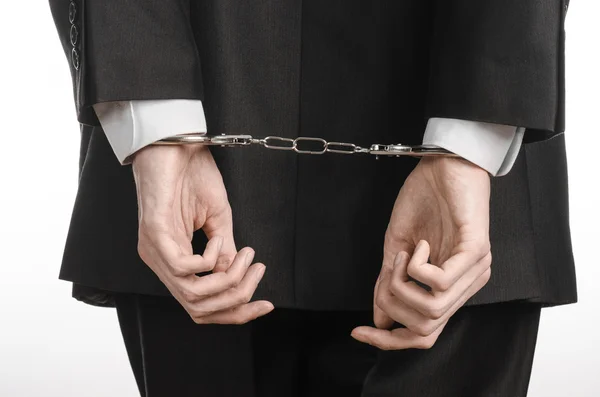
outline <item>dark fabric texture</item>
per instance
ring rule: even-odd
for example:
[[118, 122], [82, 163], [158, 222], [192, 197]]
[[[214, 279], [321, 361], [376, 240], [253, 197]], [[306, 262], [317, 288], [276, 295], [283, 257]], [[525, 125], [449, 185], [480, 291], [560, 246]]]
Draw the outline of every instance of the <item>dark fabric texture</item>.
[[[74, 72], [77, 91], [100, 100], [200, 97], [200, 80], [209, 133], [245, 133], [257, 136], [319, 136], [331, 141], [351, 142], [365, 146], [374, 143], [421, 143], [428, 116], [466, 118], [526, 126], [528, 144], [524, 145], [509, 176], [493, 179], [491, 205], [492, 281], [467, 304], [480, 304], [524, 299], [550, 306], [576, 301], [575, 277], [568, 218], [568, 187], [562, 119], [562, 78], [564, 1], [507, 1], [496, 22], [499, 1], [479, 2], [467, 10], [466, 2], [309, 0], [236, 2], [232, 0], [191, 0], [187, 9], [182, 3], [127, 0], [122, 7], [94, 4], [101, 19], [119, 21], [106, 26], [94, 20], [88, 29], [80, 69]], [[232, 206], [237, 246], [251, 246], [268, 268], [255, 296], [271, 300], [278, 307], [321, 310], [369, 310], [372, 306], [373, 286], [381, 265], [383, 238], [395, 198], [406, 177], [417, 163], [413, 159], [339, 155], [305, 156], [253, 147], [211, 149], [224, 178]], [[60, 276], [74, 283], [74, 297], [95, 305], [113, 305], [112, 293], [125, 292], [167, 296], [168, 291], [137, 255], [137, 214], [135, 188], [130, 167], [120, 167], [100, 127], [86, 125], [82, 128], [81, 175]], [[121, 57], [119, 43], [137, 39], [146, 52], [134, 52], [137, 63], [156, 62], [137, 71], [131, 64], [131, 52]], [[68, 1], [50, 1], [63, 43], [68, 21]], [[170, 67], [176, 67], [164, 76], [180, 76], [169, 83], [148, 77], [152, 71]], [[196, 252], [202, 252], [207, 239], [198, 231], [192, 243]], [[80, 24], [95, 18], [89, 2], [77, 0], [86, 13]], [[88, 88], [77, 83], [84, 72], [96, 68]], [[134, 23], [153, 26], [142, 36]], [[443, 19], [444, 12], [464, 23]], [[201, 60], [201, 75], [193, 72]], [[461, 90], [459, 82], [468, 85], [468, 92]], [[449, 47], [458, 58], [450, 60]], [[130, 76], [139, 72], [145, 79]], [[476, 27], [477, 38], [469, 34]], [[480, 19], [486, 26], [474, 25]]]
[[[78, 71], [70, 61], [78, 120], [85, 124], [100, 125], [91, 105], [101, 102], [138, 99], [203, 99], [203, 79], [199, 55], [193, 35], [190, 17], [190, 0], [122, 0], [118, 1], [50, 0], [50, 5], [67, 57], [71, 60], [73, 54], [71, 40], [72, 24], [80, 34], [80, 43], [77, 47], [81, 59]], [[70, 4], [75, 10], [75, 23], [69, 21]]]
[[142, 397], [176, 396], [181, 397], [322, 397], [340, 396], [387, 397], [524, 397], [527, 392], [539, 321], [540, 305], [524, 303], [496, 304], [462, 309], [452, 318], [433, 349], [384, 352], [351, 339], [350, 332], [356, 326], [372, 323], [372, 312], [337, 311], [333, 312], [280, 309], [244, 326], [196, 325], [173, 298], [120, 294], [116, 298], [117, 313], [133, 371]]
[[431, 63], [427, 115], [431, 117], [446, 117], [513, 125], [534, 129], [558, 132], [564, 130], [564, 61], [562, 47], [564, 32], [561, 26], [566, 10], [566, 3], [559, 1], [537, 0], [492, 0], [484, 1], [462, 0], [435, 0], [434, 27], [431, 44]]
[[130, 362], [142, 397], [218, 397], [302, 397], [359, 396], [365, 376], [375, 363], [376, 348], [355, 341], [349, 334], [354, 327], [372, 322], [372, 313], [347, 311], [323, 312], [281, 309], [245, 325], [197, 325], [173, 298], [119, 294], [115, 297], [118, 316]]
[[376, 364], [366, 379], [362, 397], [526, 397], [528, 389], [537, 337], [541, 310], [540, 305], [516, 302], [512, 303], [478, 306], [461, 309], [453, 316], [443, 331], [435, 345], [429, 350], [380, 351]]

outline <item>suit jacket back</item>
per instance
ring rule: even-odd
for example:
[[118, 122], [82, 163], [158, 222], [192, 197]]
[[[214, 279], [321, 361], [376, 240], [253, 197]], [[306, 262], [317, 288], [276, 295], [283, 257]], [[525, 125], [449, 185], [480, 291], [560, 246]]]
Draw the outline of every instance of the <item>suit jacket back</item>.
[[[74, 296], [93, 304], [109, 305], [115, 291], [162, 295], [169, 292], [137, 256], [137, 216], [135, 188], [130, 168], [118, 165], [90, 106], [97, 102], [136, 99], [191, 98], [203, 100], [210, 133], [240, 133], [258, 136], [318, 136], [328, 140], [358, 143], [420, 143], [428, 117], [446, 117], [485, 121], [527, 127], [527, 140], [509, 176], [493, 179], [491, 204], [492, 278], [489, 284], [468, 303], [476, 304], [523, 299], [554, 305], [577, 300], [568, 220], [567, 177], [563, 130], [564, 124], [563, 27], [566, 5], [563, 1], [384, 1], [378, 2], [309, 0], [236, 2], [232, 0], [133, 0], [115, 3], [75, 0], [80, 14], [72, 24], [68, 19], [69, 0], [51, 0], [52, 10], [67, 54], [73, 61], [73, 44], [67, 38], [71, 24], [78, 25], [82, 39], [75, 48], [80, 54], [80, 65], [72, 67], [77, 110], [82, 125], [81, 177], [60, 277], [75, 283]], [[302, 156], [256, 148], [212, 150], [224, 178], [234, 215], [235, 238], [238, 246], [251, 245], [268, 269], [255, 297], [266, 297], [279, 306], [313, 309], [371, 309], [374, 282], [381, 266], [383, 238], [396, 193], [417, 162], [409, 159], [379, 159], [355, 156]], [[201, 252], [206, 241], [201, 231], [194, 236], [194, 248]]]

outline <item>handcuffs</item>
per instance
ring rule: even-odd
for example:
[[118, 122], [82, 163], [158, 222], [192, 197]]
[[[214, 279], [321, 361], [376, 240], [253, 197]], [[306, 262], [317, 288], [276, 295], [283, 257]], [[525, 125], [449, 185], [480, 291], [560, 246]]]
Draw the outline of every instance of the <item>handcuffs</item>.
[[321, 138], [308, 137], [286, 138], [275, 136], [268, 136], [264, 138], [255, 138], [250, 135], [209, 135], [198, 133], [191, 134], [182, 134], [169, 137], [156, 142], [159, 145], [171, 145], [192, 144], [227, 147], [249, 146], [254, 144], [262, 146], [268, 149], [290, 151], [302, 154], [322, 154], [327, 153], [350, 154], [371, 154], [377, 156], [403, 156], [418, 157], [435, 156], [458, 157], [457, 155], [445, 149], [432, 145], [375, 144], [373, 144], [367, 149], [352, 143], [340, 142], [329, 142]]

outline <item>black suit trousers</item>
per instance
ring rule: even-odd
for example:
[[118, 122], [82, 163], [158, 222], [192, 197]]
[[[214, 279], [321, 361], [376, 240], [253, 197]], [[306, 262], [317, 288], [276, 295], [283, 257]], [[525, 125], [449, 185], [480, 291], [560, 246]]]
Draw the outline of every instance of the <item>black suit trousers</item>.
[[428, 350], [380, 351], [351, 339], [350, 334], [353, 327], [372, 323], [372, 313], [365, 311], [309, 311], [289, 309], [278, 309], [266, 316], [246, 325], [196, 325], [173, 298], [126, 294], [117, 296], [116, 307], [126, 347], [141, 396], [146, 397], [304, 397], [335, 396], [354, 397], [517, 397], [526, 396], [536, 342], [541, 305], [517, 302], [468, 307], [462, 309], [453, 316], [433, 348]]

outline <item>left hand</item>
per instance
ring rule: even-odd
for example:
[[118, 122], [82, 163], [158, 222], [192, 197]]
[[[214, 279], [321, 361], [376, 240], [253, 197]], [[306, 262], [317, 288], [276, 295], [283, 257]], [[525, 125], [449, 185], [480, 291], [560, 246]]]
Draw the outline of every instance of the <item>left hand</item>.
[[[385, 236], [383, 266], [375, 287], [374, 300], [374, 321], [377, 328], [363, 326], [353, 329], [352, 336], [356, 339], [385, 350], [416, 348], [426, 349], [432, 347], [451, 316], [471, 297], [487, 283], [490, 277], [491, 255], [489, 237], [489, 215], [490, 181], [486, 171], [464, 159], [447, 158], [423, 158], [408, 177], [398, 195]], [[391, 329], [395, 322], [402, 324], [405, 328]], [[430, 290], [420, 287], [413, 279], [427, 286]]]
[[[273, 311], [273, 303], [266, 301], [249, 302], [265, 272], [265, 266], [260, 263], [252, 264], [255, 252], [248, 247], [238, 252], [234, 241], [232, 212], [221, 174], [208, 147], [200, 145], [154, 146], [150, 145], [135, 154], [132, 167], [138, 195], [139, 222], [138, 239], [138, 252], [141, 258], [158, 277], [197, 324], [243, 324]], [[194, 232], [202, 229], [209, 240], [203, 255], [194, 254], [192, 240]]]

